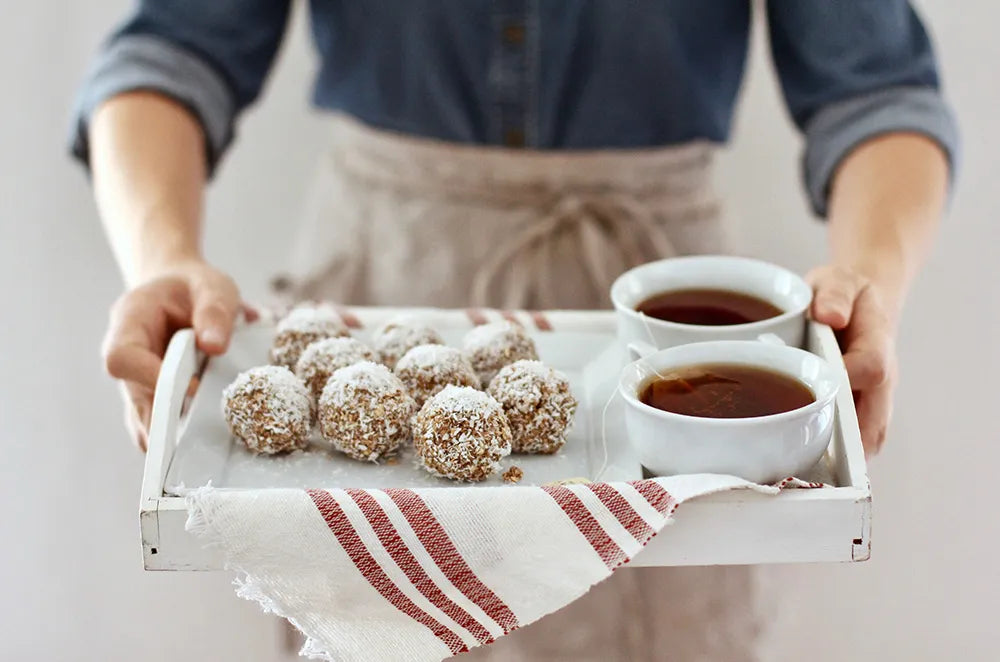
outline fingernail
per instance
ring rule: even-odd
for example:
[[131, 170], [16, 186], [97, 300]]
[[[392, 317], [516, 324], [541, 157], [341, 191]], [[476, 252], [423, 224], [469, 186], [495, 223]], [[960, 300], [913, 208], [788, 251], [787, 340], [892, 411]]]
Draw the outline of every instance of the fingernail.
[[222, 331], [217, 328], [209, 328], [202, 332], [201, 339], [203, 343], [213, 345], [220, 346], [225, 343], [225, 337]]

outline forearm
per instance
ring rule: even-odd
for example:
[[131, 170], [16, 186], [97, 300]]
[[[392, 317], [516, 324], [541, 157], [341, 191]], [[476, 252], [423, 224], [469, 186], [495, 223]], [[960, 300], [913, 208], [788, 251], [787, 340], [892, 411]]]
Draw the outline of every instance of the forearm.
[[89, 129], [94, 192], [102, 222], [126, 283], [133, 286], [177, 263], [200, 256], [200, 242], [203, 194], [206, 177], [205, 141], [200, 124], [187, 110], [163, 96], [147, 92], [133, 92], [111, 98], [94, 112]]
[[832, 183], [829, 202], [829, 234], [832, 262], [863, 274], [879, 288], [891, 315], [897, 317], [909, 285], [926, 258], [946, 203], [948, 183], [948, 162], [943, 150], [932, 140], [918, 134], [896, 133], [874, 138], [852, 151], [838, 168]]

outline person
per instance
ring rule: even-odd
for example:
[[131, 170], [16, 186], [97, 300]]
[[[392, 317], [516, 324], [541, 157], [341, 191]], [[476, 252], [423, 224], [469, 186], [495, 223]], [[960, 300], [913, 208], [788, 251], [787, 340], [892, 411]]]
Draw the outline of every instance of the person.
[[[726, 141], [742, 77], [754, 7], [744, 0], [688, 2], [465, 2], [312, 0], [311, 21], [320, 64], [312, 100], [330, 114], [330, 140], [302, 229], [300, 246], [282, 280], [291, 297], [338, 300], [346, 303], [529, 308], [606, 306], [609, 281], [629, 266], [668, 255], [725, 251], [718, 201], [709, 183], [715, 146]], [[169, 335], [177, 328], [193, 326], [199, 347], [210, 354], [225, 352], [235, 319], [245, 307], [234, 281], [211, 265], [200, 249], [203, 189], [234, 136], [237, 117], [256, 100], [284, 35], [290, 0], [140, 0], [129, 18], [108, 40], [87, 77], [77, 104], [71, 151], [90, 168], [97, 205], [127, 287], [113, 307], [103, 350], [108, 373], [123, 383], [129, 420], [140, 446], [144, 445], [156, 377]], [[859, 0], [852, 2], [767, 0], [765, 10], [773, 59], [792, 120], [804, 135], [803, 176], [812, 210], [829, 223], [829, 262], [809, 274], [815, 293], [811, 315], [839, 330], [867, 453], [876, 453], [884, 442], [898, 375], [894, 347], [904, 298], [927, 253], [946, 204], [958, 149], [957, 128], [941, 95], [931, 40], [906, 0]], [[753, 577], [747, 568], [690, 568], [622, 571], [566, 609], [471, 655], [487, 659], [749, 660], [760, 621], [755, 615]]]

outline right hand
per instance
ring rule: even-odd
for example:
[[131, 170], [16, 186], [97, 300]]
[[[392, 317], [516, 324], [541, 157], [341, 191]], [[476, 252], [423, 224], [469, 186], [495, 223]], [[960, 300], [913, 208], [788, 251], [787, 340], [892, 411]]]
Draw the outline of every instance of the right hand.
[[214, 356], [224, 353], [228, 346], [236, 316], [242, 309], [249, 317], [254, 315], [242, 302], [238, 289], [231, 278], [200, 260], [190, 260], [160, 271], [124, 293], [111, 308], [108, 328], [103, 342], [102, 353], [108, 374], [119, 380], [125, 404], [126, 425], [140, 449], [146, 450], [153, 396], [163, 356], [174, 331], [193, 326], [198, 348]]

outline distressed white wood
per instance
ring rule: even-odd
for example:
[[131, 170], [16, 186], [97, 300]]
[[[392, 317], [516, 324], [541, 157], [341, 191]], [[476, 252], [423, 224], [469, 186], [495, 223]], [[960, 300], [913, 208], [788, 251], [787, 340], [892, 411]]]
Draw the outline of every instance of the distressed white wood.
[[[677, 512], [675, 521], [652, 541], [633, 561], [632, 566], [649, 566], [864, 561], [870, 556], [871, 491], [851, 392], [843, 369], [844, 386], [837, 399], [838, 418], [829, 454], [840, 487], [811, 490], [787, 490], [773, 497], [742, 490], [715, 495], [684, 504]], [[201, 364], [191, 331], [181, 331], [170, 342], [158, 385], [143, 483], [140, 513], [144, 564], [147, 570], [201, 571], [222, 569], [222, 558], [216, 550], [206, 549], [184, 527], [188, 515], [182, 498], [163, 496], [164, 481], [177, 437], [181, 411], [190, 378], [198, 373]], [[556, 330], [581, 330], [614, 334], [615, 314], [603, 311], [550, 311], [544, 316]], [[418, 312], [441, 324], [472, 326], [465, 312], [418, 309], [359, 308], [350, 310], [365, 327], [374, 326], [401, 312]], [[842, 367], [840, 353], [834, 334], [827, 326], [810, 324], [807, 348]], [[479, 311], [491, 321], [513, 315], [527, 327], [535, 325], [531, 314], [520, 312]]]
[[189, 330], [181, 330], [172, 337], [163, 361], [155, 393], [140, 499], [140, 526], [145, 567], [150, 567], [149, 559], [160, 554], [159, 510], [163, 497], [163, 486], [170, 458], [175, 448], [182, 409], [191, 379], [197, 374], [200, 362], [193, 332]]

